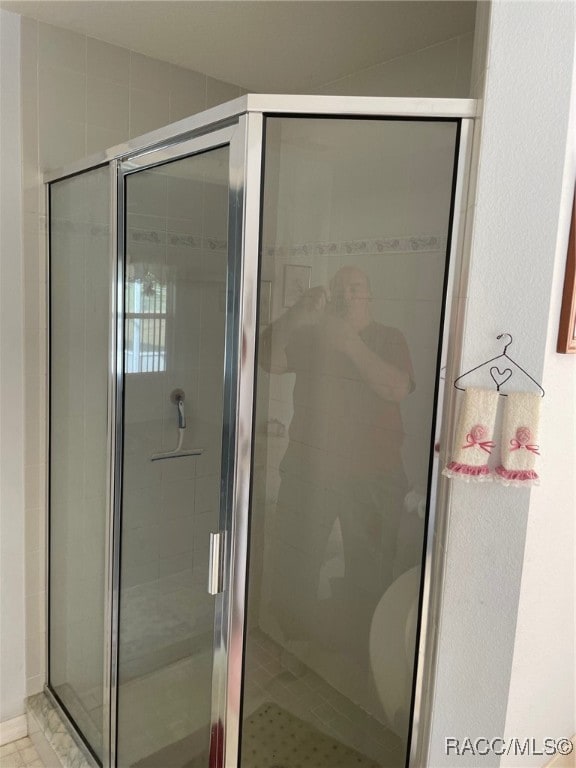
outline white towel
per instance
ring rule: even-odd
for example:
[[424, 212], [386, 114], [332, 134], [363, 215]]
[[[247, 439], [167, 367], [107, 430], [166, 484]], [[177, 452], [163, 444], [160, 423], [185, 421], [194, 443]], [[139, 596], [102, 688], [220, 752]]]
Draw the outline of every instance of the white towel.
[[522, 486], [539, 485], [539, 477], [535, 469], [536, 461], [539, 454], [538, 435], [541, 398], [538, 394], [522, 392], [508, 394], [504, 414], [503, 421], [501, 447], [501, 464], [497, 466], [495, 479], [505, 485]]
[[455, 434], [455, 439], [452, 458], [443, 471], [444, 475], [451, 478], [458, 477], [465, 480], [478, 482], [491, 480], [492, 476], [487, 462], [495, 443], [492, 440], [499, 395], [497, 391], [477, 388], [468, 388], [465, 392]]

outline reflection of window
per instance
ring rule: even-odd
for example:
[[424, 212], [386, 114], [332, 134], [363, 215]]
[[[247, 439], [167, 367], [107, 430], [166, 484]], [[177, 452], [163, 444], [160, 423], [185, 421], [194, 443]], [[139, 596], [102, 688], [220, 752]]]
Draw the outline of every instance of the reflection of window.
[[166, 330], [167, 308], [167, 284], [158, 280], [155, 275], [148, 270], [142, 278], [128, 276], [126, 288], [125, 369], [127, 373], [157, 372], [166, 370]]

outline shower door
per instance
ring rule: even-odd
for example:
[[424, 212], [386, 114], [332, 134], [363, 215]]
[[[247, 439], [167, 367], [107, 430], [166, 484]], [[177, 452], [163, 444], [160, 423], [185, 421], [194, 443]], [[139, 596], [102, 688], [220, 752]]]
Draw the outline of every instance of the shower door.
[[236, 125], [189, 142], [131, 159], [121, 165], [119, 196], [124, 219], [123, 312], [123, 438], [121, 510], [117, 691], [116, 762], [117, 766], [207, 766], [221, 750], [226, 655], [222, 647], [227, 624], [223, 599], [224, 539], [230, 514], [227, 478], [234, 451], [233, 409], [237, 256], [236, 218], [239, 190], [229, 188], [234, 156], [229, 142], [242, 130]]

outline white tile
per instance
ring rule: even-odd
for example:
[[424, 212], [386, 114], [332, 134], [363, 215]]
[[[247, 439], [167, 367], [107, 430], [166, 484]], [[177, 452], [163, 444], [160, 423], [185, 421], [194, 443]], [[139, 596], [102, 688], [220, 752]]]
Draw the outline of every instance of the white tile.
[[206, 107], [209, 108], [234, 99], [240, 95], [238, 86], [219, 80], [209, 77], [207, 79], [207, 92]]
[[45, 593], [38, 593], [34, 595], [28, 595], [26, 599], [26, 636], [29, 637], [36, 635], [41, 635], [45, 630]]
[[42, 127], [47, 120], [55, 121], [59, 123], [72, 122], [86, 122], [86, 77], [85, 73], [59, 67], [47, 66], [41, 66], [39, 73], [39, 115]]
[[1, 762], [2, 768], [22, 768], [25, 764], [22, 756], [17, 749], [15, 751], [6, 756], [1, 758]]
[[22, 84], [22, 98], [21, 105], [22, 127], [22, 190], [24, 211], [39, 211], [38, 205], [41, 181], [38, 170], [38, 155], [39, 145], [38, 120], [37, 75], [35, 71], [33, 81], [29, 84], [24, 80]]
[[28, 595], [39, 593], [45, 590], [45, 559], [44, 548], [34, 550], [27, 550], [25, 557], [25, 594]]
[[43, 674], [45, 665], [44, 661], [45, 653], [45, 643], [46, 637], [44, 633], [36, 633], [34, 634], [28, 634], [26, 638], [26, 672], [28, 677], [32, 677]]
[[168, 520], [180, 517], [188, 517], [194, 515], [195, 498], [195, 479], [189, 479], [187, 480], [173, 481], [169, 483], [163, 488], [162, 495], [162, 519]]
[[[31, 466], [40, 465], [45, 462], [45, 429], [46, 425], [45, 416], [41, 417], [33, 418], [29, 411], [26, 418], [24, 434], [25, 439], [24, 443], [25, 451], [25, 466]], [[31, 412], [38, 414], [40, 411], [40, 399], [37, 393], [32, 393], [28, 400], [28, 406]]]
[[[40, 288], [39, 275], [36, 273], [36, 278], [24, 284], [24, 325], [25, 333], [38, 333], [45, 330], [46, 325], [46, 318], [40, 311], [38, 296]], [[37, 253], [35, 254], [29, 254], [31, 258], [35, 256], [38, 262]], [[28, 254], [24, 254], [24, 258], [28, 259]]]
[[89, 75], [87, 81], [87, 123], [92, 126], [102, 127], [123, 132], [124, 140], [128, 139], [129, 117], [129, 90], [127, 86], [105, 79]]
[[165, 521], [158, 532], [158, 554], [160, 558], [172, 557], [183, 554], [187, 552], [192, 552], [193, 544], [192, 534], [193, 528], [193, 520], [190, 518], [180, 518], [182, 519]]
[[86, 127], [85, 123], [56, 120], [44, 121], [40, 137], [40, 168], [42, 172], [56, 169], [83, 158], [86, 153]]
[[169, 93], [171, 81], [171, 65], [166, 62], [156, 59], [131, 51], [130, 72], [130, 88], [149, 90], [159, 93]]
[[160, 483], [144, 489], [134, 488], [124, 496], [123, 507], [123, 529], [126, 531], [136, 528], [148, 528], [161, 522], [162, 508]]
[[44, 538], [45, 526], [45, 514], [43, 509], [39, 508], [34, 509], [30, 508], [25, 508], [25, 543], [26, 551], [32, 552], [44, 547], [45, 542]]
[[180, 67], [172, 66], [170, 77], [170, 122], [175, 121], [204, 110], [206, 106], [206, 75]]
[[[200, 179], [181, 177], [168, 177], [167, 182], [167, 212], [171, 219], [180, 219], [187, 223], [185, 231], [200, 235], [202, 231], [203, 199], [205, 184]], [[189, 165], [191, 177], [194, 171], [194, 159], [182, 161]], [[174, 229], [174, 225], [168, 224], [168, 229]]]
[[43, 478], [44, 465], [33, 465], [26, 468], [25, 487], [25, 506], [31, 508], [41, 508], [45, 502], [44, 476]]
[[[131, 439], [138, 441], [152, 433], [155, 439], [162, 425], [155, 426], [153, 422], [157, 417], [157, 409], [161, 407], [163, 400], [162, 381], [158, 378], [158, 374], [137, 374], [127, 376], [125, 387], [125, 411], [126, 431]], [[144, 424], [147, 431], [142, 434], [138, 432], [137, 424]], [[127, 445], [125, 450], [130, 453], [130, 449]]]
[[46, 682], [46, 677], [43, 675], [37, 675], [32, 677], [28, 677], [26, 683], [26, 690], [27, 696], [32, 696], [43, 691], [44, 686]]
[[[87, 175], [80, 175], [56, 182], [51, 188], [51, 211], [54, 219], [78, 222], [82, 222], [86, 220], [86, 211], [87, 207], [86, 192]], [[58, 234], [61, 230], [56, 228], [55, 233]]]
[[143, 527], [132, 530], [124, 537], [123, 542], [122, 560], [126, 567], [131, 567], [150, 564], [157, 560], [159, 551], [161, 545], [160, 540], [162, 535], [159, 526], [153, 525], [148, 527]]
[[24, 351], [25, 361], [25, 367], [28, 374], [34, 376], [38, 376], [40, 373], [40, 338], [44, 342], [44, 333], [38, 329], [28, 329], [25, 334], [25, 347]]
[[195, 508], [197, 515], [203, 514], [209, 512], [214, 512], [218, 507], [220, 496], [220, 477], [215, 475], [196, 479], [195, 494]]
[[158, 588], [162, 594], [172, 591], [175, 582], [179, 584], [182, 582], [182, 578], [191, 578], [192, 570], [191, 571], [192, 559], [190, 552], [185, 554], [177, 555], [160, 558], [158, 562], [158, 571], [159, 579]]
[[156, 581], [158, 578], [158, 561], [154, 560], [139, 565], [127, 566], [123, 561], [122, 568], [122, 584], [125, 589], [136, 586]]
[[[37, 92], [38, 42], [38, 23], [36, 20], [22, 16], [20, 22], [21, 70], [21, 83], [23, 96], [30, 97]], [[29, 90], [33, 88], [33, 93]]]
[[[109, 170], [106, 166], [93, 170], [86, 174], [86, 183], [85, 192], [88, 203], [87, 217], [88, 221], [102, 224], [109, 225], [110, 221], [110, 185]], [[99, 237], [109, 237], [109, 232], [107, 229], [101, 234], [96, 235], [91, 229], [89, 233], [89, 238], [90, 242], [93, 240], [98, 241]], [[98, 228], [99, 233], [102, 228]]]
[[[25, 284], [30, 283], [38, 283], [40, 278], [38, 261], [39, 241], [39, 227], [38, 214], [33, 212], [27, 212], [23, 214], [22, 230], [23, 279]], [[26, 298], [31, 298], [30, 294]]]
[[128, 86], [129, 82], [130, 68], [130, 50], [92, 38], [87, 37], [87, 71], [89, 79], [92, 76], [106, 79], [122, 85]]
[[227, 239], [228, 227], [228, 208], [227, 204], [228, 196], [228, 189], [227, 185], [207, 184], [205, 186], [204, 233], [205, 235], [223, 239]]
[[119, 128], [113, 129], [92, 125], [87, 125], [87, 155], [95, 154], [103, 151], [122, 143], [128, 138], [124, 128]]
[[131, 88], [130, 93], [130, 139], [164, 126], [169, 122], [169, 91], [156, 91]]
[[58, 27], [43, 23], [39, 23], [38, 27], [39, 37], [39, 62], [41, 69], [47, 66], [54, 66], [63, 67], [81, 72], [86, 72], [86, 36]]

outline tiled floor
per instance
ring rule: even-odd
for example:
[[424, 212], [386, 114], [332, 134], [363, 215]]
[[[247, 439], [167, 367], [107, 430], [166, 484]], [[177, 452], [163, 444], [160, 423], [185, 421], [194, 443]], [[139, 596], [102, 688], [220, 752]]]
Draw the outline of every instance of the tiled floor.
[[[247, 662], [243, 717], [247, 718], [262, 705], [273, 703], [293, 717], [308, 723], [321, 732], [363, 755], [383, 768], [397, 768], [404, 763], [404, 750], [400, 739], [381, 723], [345, 697], [318, 675], [303, 665], [293, 664], [288, 669], [282, 648], [261, 631], [251, 633], [251, 654]], [[133, 764], [208, 726], [210, 715], [209, 703], [199, 700], [198, 692], [210, 690], [212, 653], [204, 652], [187, 658], [151, 674], [132, 680], [120, 688], [121, 720], [119, 724], [120, 750], [126, 764]]]
[[41, 759], [34, 745], [28, 736], [0, 747], [0, 768], [44, 768], [44, 764]]
[[249, 644], [251, 652], [246, 661], [244, 712], [245, 719], [265, 702], [272, 702], [299, 719], [309, 723], [324, 734], [357, 751], [383, 768], [397, 768], [404, 764], [404, 750], [401, 740], [385, 726], [329, 684], [319, 675], [289, 655], [266, 634], [254, 629], [250, 634]]
[[[400, 739], [378, 720], [345, 696], [322, 677], [290, 655], [277, 643], [260, 630], [252, 630], [249, 637], [250, 652], [247, 658], [243, 713], [245, 721], [244, 738], [262, 739], [257, 732], [251, 733], [251, 715], [267, 707], [276, 707], [286, 722], [308, 724], [308, 731], [323, 734], [319, 740], [354, 750], [369, 764], [385, 768], [399, 768], [404, 762], [404, 747]], [[212, 649], [205, 650], [148, 674], [130, 680], [120, 686], [118, 735], [120, 763], [127, 767], [147, 758], [155, 759], [161, 751], [189, 737], [202, 736], [206, 749], [210, 720], [210, 694], [212, 679]], [[30, 739], [24, 739], [2, 748], [0, 768], [53, 768], [52, 761], [45, 757], [42, 763]], [[250, 768], [250, 761], [243, 760], [243, 768]], [[294, 768], [288, 761], [285, 768]]]

